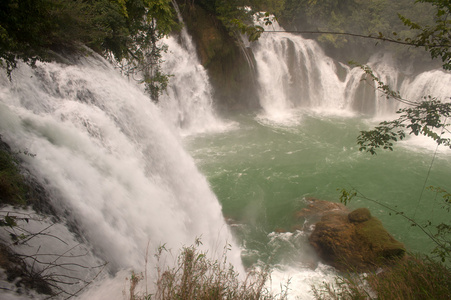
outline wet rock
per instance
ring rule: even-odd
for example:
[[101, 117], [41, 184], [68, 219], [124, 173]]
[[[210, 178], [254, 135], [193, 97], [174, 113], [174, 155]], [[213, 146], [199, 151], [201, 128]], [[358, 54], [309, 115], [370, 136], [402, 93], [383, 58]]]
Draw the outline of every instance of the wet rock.
[[318, 199], [316, 198], [310, 197], [305, 199], [308, 204], [305, 208], [295, 213], [295, 224], [292, 229], [297, 230], [309, 231], [309, 227], [319, 221], [324, 214], [333, 211], [339, 211], [348, 212], [347, 208], [342, 204]]
[[321, 220], [315, 224], [314, 229], [309, 238], [310, 243], [314, 247], [321, 258], [327, 263], [340, 270], [347, 271], [366, 271], [373, 270], [396, 259], [402, 258], [405, 253], [405, 248], [403, 244], [393, 238], [383, 226], [380, 220], [371, 216], [369, 210], [365, 208], [360, 208], [349, 213], [344, 209], [337, 209], [321, 213]]
[[350, 222], [355, 223], [359, 223], [364, 222], [370, 220], [372, 216], [371, 215], [370, 211], [366, 208], [359, 208], [355, 210], [348, 214], [348, 218]]

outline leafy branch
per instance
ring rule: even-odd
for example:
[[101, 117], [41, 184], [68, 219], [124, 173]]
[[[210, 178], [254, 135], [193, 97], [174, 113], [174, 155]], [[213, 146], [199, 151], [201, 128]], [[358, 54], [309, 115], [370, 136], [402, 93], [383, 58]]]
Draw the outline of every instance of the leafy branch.
[[[410, 223], [412, 227], [418, 227], [435, 245], [435, 246], [431, 253], [435, 254], [444, 262], [451, 259], [451, 240], [450, 236], [451, 232], [451, 224], [444, 222], [434, 226], [436, 230], [436, 234], [431, 232], [426, 228], [432, 226], [432, 222], [428, 220], [426, 225], [422, 225], [414, 219], [408, 216], [403, 212], [389, 205], [367, 197], [353, 187], [351, 190], [343, 189], [339, 190], [340, 194], [339, 201], [345, 205], [349, 204], [351, 200], [357, 197], [374, 203], [388, 210], [390, 215], [394, 214], [402, 217]], [[443, 199], [449, 210], [451, 194], [441, 188], [429, 187], [430, 190], [443, 194]]]
[[368, 152], [374, 155], [377, 148], [387, 149], [393, 151], [394, 143], [405, 138], [407, 132], [416, 136], [421, 135], [431, 138], [439, 145], [443, 145], [447, 147], [451, 148], [451, 139], [442, 137], [446, 133], [451, 133], [449, 129], [450, 124], [448, 121], [451, 114], [451, 103], [447, 102], [443, 102], [431, 96], [423, 97], [423, 101], [414, 101], [402, 98], [398, 91], [393, 91], [390, 86], [385, 83], [377, 76], [374, 73], [370, 67], [366, 65], [362, 65], [351, 62], [361, 68], [370, 79], [377, 84], [375, 88], [385, 94], [387, 100], [391, 98], [408, 106], [398, 110], [396, 113], [400, 115], [397, 119], [390, 121], [383, 121], [373, 129], [368, 131], [361, 131], [356, 143], [360, 146], [359, 150]]
[[397, 114], [400, 114], [399, 118], [391, 121], [383, 121], [372, 130], [366, 131], [361, 131], [356, 143], [360, 146], [359, 150], [369, 152], [374, 155], [377, 148], [393, 150], [394, 142], [404, 139], [406, 135], [405, 131], [416, 136], [421, 135], [428, 137], [435, 141], [438, 145], [442, 145], [451, 149], [451, 139], [442, 137], [446, 133], [450, 133], [449, 126], [451, 125], [448, 121], [451, 114], [451, 103], [444, 103], [436, 99], [429, 96], [425, 100], [418, 103], [412, 107], [402, 108], [397, 111]]

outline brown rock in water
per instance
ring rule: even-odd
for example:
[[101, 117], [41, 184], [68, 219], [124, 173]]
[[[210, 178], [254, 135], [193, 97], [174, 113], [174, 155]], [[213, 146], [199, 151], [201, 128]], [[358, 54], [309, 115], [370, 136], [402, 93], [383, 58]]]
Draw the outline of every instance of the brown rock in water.
[[308, 203], [307, 207], [304, 208], [300, 211], [296, 212], [294, 216], [298, 224], [293, 226], [293, 230], [306, 230], [305, 224], [307, 227], [319, 221], [324, 214], [333, 211], [339, 211], [348, 212], [347, 208], [341, 203], [336, 203], [318, 199], [311, 197], [305, 199]]
[[348, 214], [348, 218], [350, 222], [355, 223], [359, 223], [367, 221], [371, 219], [372, 217], [370, 211], [366, 208], [359, 208], [355, 210]]
[[320, 221], [316, 223], [315, 228], [309, 238], [310, 242], [324, 261], [340, 270], [344, 270], [363, 271], [372, 270], [386, 263], [404, 256], [405, 250], [403, 244], [393, 238], [386, 230], [378, 219], [372, 217], [368, 209], [364, 208], [360, 208], [350, 213], [342, 210], [331, 211], [323, 214]]
[[329, 212], [334, 210], [338, 210], [347, 211], [347, 209], [344, 205], [340, 203], [336, 203], [328, 201], [322, 200], [315, 198], [312, 197], [305, 199], [308, 203], [307, 207], [304, 208], [300, 211], [296, 213], [296, 217], [298, 218], [302, 218], [311, 217], [324, 214], [324, 213]]

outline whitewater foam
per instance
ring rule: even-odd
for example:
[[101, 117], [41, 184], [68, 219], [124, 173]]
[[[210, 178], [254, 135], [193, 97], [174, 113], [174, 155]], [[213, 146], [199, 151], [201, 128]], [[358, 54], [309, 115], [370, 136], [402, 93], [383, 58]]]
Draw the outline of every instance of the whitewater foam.
[[[133, 270], [141, 272], [144, 262], [144, 257], [149, 242], [151, 251], [164, 243], [168, 249], [178, 249], [186, 245], [191, 245], [197, 237], [201, 237], [204, 247], [213, 257], [221, 255], [225, 244], [233, 244], [233, 239], [222, 215], [221, 207], [206, 180], [198, 171], [191, 157], [184, 150], [179, 139], [167, 125], [161, 112], [136, 85], [122, 77], [101, 58], [81, 58], [77, 65], [68, 66], [55, 63], [38, 63], [34, 69], [22, 64], [13, 73], [12, 83], [3, 77], [1, 83], [0, 124], [2, 139], [12, 146], [14, 151], [26, 149], [36, 157], [22, 155], [24, 165], [39, 181], [49, 194], [53, 205], [61, 216], [74, 226], [99, 258], [108, 262], [107, 269], [114, 274], [120, 270]], [[234, 248], [227, 259], [240, 270], [241, 266], [239, 250]]]

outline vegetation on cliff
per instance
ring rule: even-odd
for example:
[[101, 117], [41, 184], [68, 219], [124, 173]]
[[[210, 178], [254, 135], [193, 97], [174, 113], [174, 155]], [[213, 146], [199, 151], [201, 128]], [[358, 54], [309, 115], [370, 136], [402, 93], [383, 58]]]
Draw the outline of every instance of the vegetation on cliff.
[[[221, 17], [212, 4], [215, 1], [206, 3], [200, 1], [193, 4], [186, 4], [181, 1], [180, 8], [187, 28], [195, 43], [199, 58], [202, 64], [208, 71], [210, 80], [214, 88], [214, 94], [217, 105], [224, 109], [245, 109], [258, 107], [258, 103], [256, 85], [252, 68], [253, 61], [248, 49], [243, 43], [240, 37], [235, 34], [234, 31], [227, 27], [225, 19]], [[235, 7], [233, 11], [229, 13], [230, 18], [242, 18], [247, 18], [250, 16]]]
[[[0, 207], [7, 204], [12, 205], [26, 205], [26, 195], [27, 187], [24, 181], [24, 179], [20, 171], [18, 163], [7, 149], [7, 147], [0, 139], [0, 143], [2, 143], [2, 147], [0, 149]], [[0, 220], [0, 225], [5, 224], [5, 220]]]

